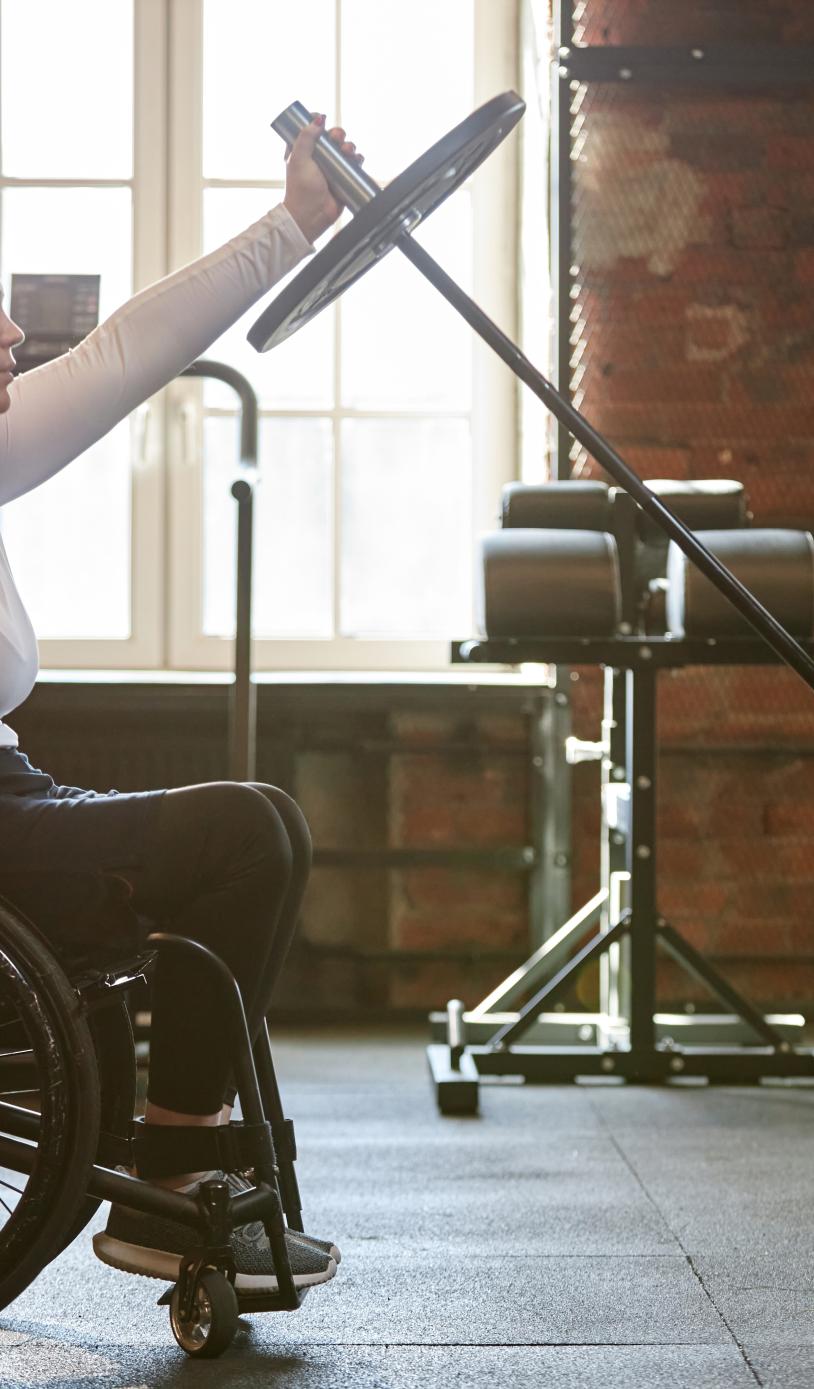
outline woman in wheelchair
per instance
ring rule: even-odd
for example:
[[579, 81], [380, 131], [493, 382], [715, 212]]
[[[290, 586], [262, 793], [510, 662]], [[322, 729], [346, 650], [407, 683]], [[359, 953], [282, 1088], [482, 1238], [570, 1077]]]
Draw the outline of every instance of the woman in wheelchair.
[[[311, 848], [308, 828], [295, 802], [273, 786], [224, 782], [130, 794], [111, 791], [105, 794], [57, 784], [20, 753], [13, 730], [0, 721], [0, 888], [55, 944], [68, 950], [92, 917], [87, 908], [94, 894], [118, 899], [118, 909], [101, 916], [110, 950], [138, 950], [142, 917], [207, 946], [227, 964], [241, 989], [252, 1035], [261, 1027], [292, 936], [309, 872]], [[288, 161], [284, 201], [226, 245], [137, 294], [68, 354], [15, 380], [13, 351], [23, 334], [0, 309], [0, 505], [11, 501], [45, 482], [194, 360], [304, 255], [341, 213], [311, 155], [325, 120], [320, 116], [298, 137]], [[194, 955], [161, 951], [153, 983], [150, 1061], [146, 1109], [135, 1143], [137, 1176], [191, 1194], [215, 1171], [173, 1171], [167, 1144], [228, 1120], [235, 1095], [229, 1072], [226, 1022], [213, 975]], [[113, 1203], [106, 1230], [93, 1238], [97, 1257], [122, 1270], [173, 1280], [191, 1240], [189, 1227]], [[0, 540], [0, 715], [6, 716], [28, 696], [37, 675], [37, 644]], [[273, 1294], [279, 1283], [262, 1221], [237, 1228], [230, 1237], [236, 1289]], [[286, 1247], [296, 1288], [323, 1283], [333, 1277], [340, 1254], [332, 1242], [286, 1231]], [[252, 1186], [240, 1172], [223, 1173], [232, 1193]], [[347, 154], [355, 152], [341, 128], [328, 132]], [[67, 543], [55, 566], [81, 561]]]

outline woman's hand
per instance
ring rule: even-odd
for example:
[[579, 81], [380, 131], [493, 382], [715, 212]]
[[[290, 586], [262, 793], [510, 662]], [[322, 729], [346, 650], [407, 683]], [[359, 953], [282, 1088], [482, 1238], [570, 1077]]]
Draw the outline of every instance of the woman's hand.
[[[301, 131], [287, 155], [287, 171], [284, 204], [308, 240], [313, 242], [334, 223], [343, 209], [330, 192], [327, 181], [313, 158], [313, 152], [316, 141], [323, 132], [325, 116], [317, 116]], [[354, 158], [360, 165], [364, 157], [356, 153], [355, 145], [345, 139], [346, 132], [339, 126], [327, 131], [329, 137], [337, 143], [343, 153]]]

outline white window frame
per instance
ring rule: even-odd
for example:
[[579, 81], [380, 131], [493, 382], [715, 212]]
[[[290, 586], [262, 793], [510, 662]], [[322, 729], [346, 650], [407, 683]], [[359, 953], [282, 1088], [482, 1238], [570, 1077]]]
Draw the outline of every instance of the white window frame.
[[[42, 640], [38, 643], [42, 668], [135, 669], [163, 668], [166, 658], [165, 474], [163, 444], [165, 402], [161, 393], [131, 416], [131, 636], [126, 639], [91, 640], [87, 639]], [[166, 125], [165, 112], [167, 37], [166, 0], [134, 0], [134, 140], [132, 180], [101, 181], [103, 186], [130, 186], [133, 194], [133, 289], [138, 290], [166, 274]], [[94, 180], [6, 179], [3, 186], [22, 185], [94, 186]]]
[[[177, 669], [230, 669], [233, 659], [233, 641], [200, 633], [200, 608], [203, 583], [202, 527], [189, 521], [201, 516], [203, 483], [201, 385], [182, 379], [171, 386], [167, 433], [170, 509], [170, 592], [168, 665]], [[200, 254], [202, 242], [202, 190], [201, 106], [202, 0], [187, 0], [172, 10], [171, 77], [171, 158], [170, 253], [172, 265], [184, 264]], [[473, 183], [474, 263], [474, 298], [511, 335], [517, 327], [517, 296], [514, 247], [516, 238], [517, 156], [510, 142], [489, 159]], [[474, 348], [473, 437], [473, 554], [476, 533], [494, 527], [502, 484], [517, 476], [516, 388], [513, 376], [479, 339]], [[449, 642], [340, 638], [318, 640], [256, 639], [252, 650], [255, 670], [436, 670], [449, 668]], [[517, 0], [476, 0], [475, 93], [477, 104], [517, 83]], [[283, 191], [283, 181], [269, 184], [271, 205]], [[344, 415], [335, 402], [334, 411], [316, 412], [337, 421]]]
[[[233, 640], [202, 636], [199, 629], [202, 585], [202, 527], [189, 521], [202, 515], [202, 394], [200, 384], [179, 378], [131, 416], [133, 459], [131, 478], [131, 637], [126, 640], [41, 640], [40, 661], [43, 669], [229, 671], [233, 663]], [[200, 254], [202, 235], [202, 0], [134, 0], [134, 164], [131, 185], [133, 192], [133, 289], [139, 289]], [[472, 186], [475, 237], [473, 295], [489, 315], [513, 337], [518, 326], [517, 239], [518, 163], [516, 143], [510, 139], [484, 164]], [[474, 344], [473, 439], [473, 556], [476, 534], [495, 527], [502, 484], [518, 475], [517, 382], [506, 368], [477, 337]], [[448, 642], [346, 639], [325, 640], [255, 640], [253, 656], [255, 670], [448, 670]], [[476, 0], [475, 103], [518, 85], [518, 0]], [[274, 202], [283, 184], [270, 184]]]

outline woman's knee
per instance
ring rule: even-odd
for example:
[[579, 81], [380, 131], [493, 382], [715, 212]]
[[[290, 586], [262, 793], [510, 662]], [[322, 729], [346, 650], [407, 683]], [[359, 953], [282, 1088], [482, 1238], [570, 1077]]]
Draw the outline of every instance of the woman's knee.
[[252, 782], [245, 784], [258, 792], [272, 805], [280, 817], [286, 829], [293, 851], [295, 863], [309, 869], [312, 861], [313, 845], [309, 827], [301, 808], [293, 798], [279, 788], [268, 784]]
[[289, 834], [283, 818], [269, 799], [246, 783], [223, 781], [170, 790], [164, 796], [168, 818], [175, 821], [181, 838], [195, 838], [199, 852], [199, 864], [205, 873], [220, 873], [225, 869], [231, 873], [255, 869], [269, 870], [277, 877], [290, 875], [293, 859]]

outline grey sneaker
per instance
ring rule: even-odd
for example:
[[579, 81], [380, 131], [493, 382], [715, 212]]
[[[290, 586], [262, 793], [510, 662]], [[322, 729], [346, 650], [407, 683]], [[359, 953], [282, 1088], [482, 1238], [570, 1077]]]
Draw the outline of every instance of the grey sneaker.
[[[118, 1204], [112, 1204], [106, 1229], [93, 1237], [94, 1253], [106, 1264], [124, 1271], [174, 1282], [179, 1276], [181, 1257], [195, 1241], [195, 1234], [189, 1226], [139, 1212]], [[235, 1287], [237, 1292], [272, 1293], [278, 1291], [278, 1282], [268, 1239], [261, 1221], [254, 1221], [233, 1231], [231, 1242], [236, 1271]], [[302, 1242], [287, 1239], [287, 1248], [295, 1288], [307, 1288], [329, 1281], [336, 1274], [336, 1261], [328, 1254]]]
[[[341, 1253], [338, 1247], [333, 1241], [320, 1239], [289, 1228], [286, 1232], [286, 1243], [298, 1242], [310, 1246], [331, 1257], [337, 1266], [341, 1263]], [[254, 1184], [244, 1173], [227, 1173], [226, 1179], [232, 1194], [254, 1189]]]

